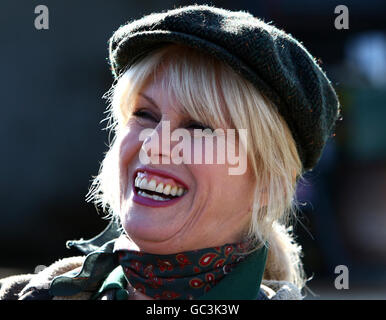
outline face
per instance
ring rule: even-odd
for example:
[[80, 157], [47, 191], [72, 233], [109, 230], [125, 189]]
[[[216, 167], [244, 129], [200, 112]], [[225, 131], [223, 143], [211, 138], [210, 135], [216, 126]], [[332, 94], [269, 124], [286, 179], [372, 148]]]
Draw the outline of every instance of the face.
[[[165, 148], [155, 140], [156, 133], [162, 139], [162, 130], [161, 121], [168, 121], [171, 131], [181, 128], [186, 129], [192, 137], [191, 142], [202, 137], [196, 138], [193, 130], [202, 128], [200, 123], [194, 122], [182, 112], [174, 99], [163, 92], [157, 83], [149, 83], [139, 94], [134, 107], [131, 111], [126, 126], [116, 135], [119, 150], [120, 214], [122, 225], [127, 234], [141, 250], [150, 253], [167, 254], [223, 245], [240, 241], [249, 223], [255, 182], [248, 165], [246, 172], [241, 175], [229, 175], [230, 165], [227, 161], [223, 164], [203, 164], [188, 163], [174, 164], [172, 149], [178, 142], [170, 140], [170, 148]], [[150, 157], [151, 163], [144, 165], [140, 155], [141, 149], [148, 149], [150, 145], [159, 147]], [[148, 128], [155, 130], [146, 140], [140, 139], [141, 132]], [[194, 158], [194, 151], [192, 147], [190, 156]], [[212, 148], [216, 150], [216, 139]]]

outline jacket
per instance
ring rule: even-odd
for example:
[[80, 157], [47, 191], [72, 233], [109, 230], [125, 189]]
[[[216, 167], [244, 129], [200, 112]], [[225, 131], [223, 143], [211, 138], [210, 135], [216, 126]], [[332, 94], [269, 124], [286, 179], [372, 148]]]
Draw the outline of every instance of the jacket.
[[[120, 232], [113, 220], [102, 233], [90, 240], [71, 241], [67, 243], [67, 247], [77, 247], [84, 255], [61, 259], [52, 264], [48, 267], [36, 274], [28, 274], [12, 276], [0, 280], [0, 300], [88, 300], [92, 299], [111, 300], [118, 300], [127, 299], [126, 280], [113, 252], [114, 242]], [[259, 288], [254, 287], [252, 283], [260, 283], [261, 279], [254, 277], [254, 273], [249, 270], [256, 267], [259, 262], [258, 253], [247, 260], [204, 296], [204, 300], [247, 300], [251, 299], [264, 300], [298, 300], [303, 298], [297, 287], [291, 283], [284, 281], [263, 280]], [[229, 286], [234, 290], [222, 290]]]

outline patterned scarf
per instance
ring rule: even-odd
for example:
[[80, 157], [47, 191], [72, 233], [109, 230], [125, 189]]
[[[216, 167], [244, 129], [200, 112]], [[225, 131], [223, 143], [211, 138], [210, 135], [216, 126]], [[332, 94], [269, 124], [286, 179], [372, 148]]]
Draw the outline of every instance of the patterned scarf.
[[166, 255], [151, 254], [130, 249], [130, 240], [123, 235], [118, 240], [114, 250], [117, 253], [119, 262], [123, 269], [127, 281], [136, 289], [146, 295], [155, 299], [164, 300], [191, 300], [196, 299], [206, 293], [219, 282], [229, 273], [242, 261], [248, 256], [244, 254], [248, 249], [248, 243], [244, 242], [233, 244], [226, 244], [222, 246]]

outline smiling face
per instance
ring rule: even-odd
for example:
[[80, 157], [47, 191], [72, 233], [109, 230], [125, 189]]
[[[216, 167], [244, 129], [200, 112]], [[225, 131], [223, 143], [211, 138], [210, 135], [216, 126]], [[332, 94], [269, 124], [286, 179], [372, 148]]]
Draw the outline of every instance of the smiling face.
[[[127, 124], [117, 135], [119, 151], [120, 213], [122, 225], [127, 234], [141, 250], [151, 253], [168, 254], [221, 245], [241, 241], [250, 219], [250, 208], [252, 204], [255, 181], [249, 169], [242, 175], [228, 175], [229, 164], [174, 164], [170, 151], [177, 142], [170, 141], [170, 150], [163, 150], [161, 144], [156, 154], [159, 163], [143, 165], [140, 160], [140, 149], [152, 143], [153, 136], [142, 142], [139, 137], [142, 130], [152, 128], [161, 137], [161, 121], [169, 121], [171, 131], [180, 128], [185, 128], [191, 133], [192, 139], [203, 139], [194, 137], [193, 130], [201, 128], [200, 124], [189, 118], [178, 105], [177, 101], [169, 96], [156, 81], [144, 87], [139, 94], [128, 118]], [[170, 164], [162, 164], [164, 159], [169, 159]]]

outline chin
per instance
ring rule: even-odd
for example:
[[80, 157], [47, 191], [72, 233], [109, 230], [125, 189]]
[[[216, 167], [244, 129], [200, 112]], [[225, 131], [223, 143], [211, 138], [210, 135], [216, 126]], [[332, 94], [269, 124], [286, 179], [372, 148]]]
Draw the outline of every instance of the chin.
[[185, 223], [183, 218], [181, 222], [176, 219], [175, 211], [165, 208], [160, 209], [141, 207], [134, 204], [126, 214], [121, 217], [122, 225], [127, 234], [142, 250], [147, 251], [145, 248], [161, 247], [164, 245], [169, 246], [172, 244], [176, 234], [181, 230]]

